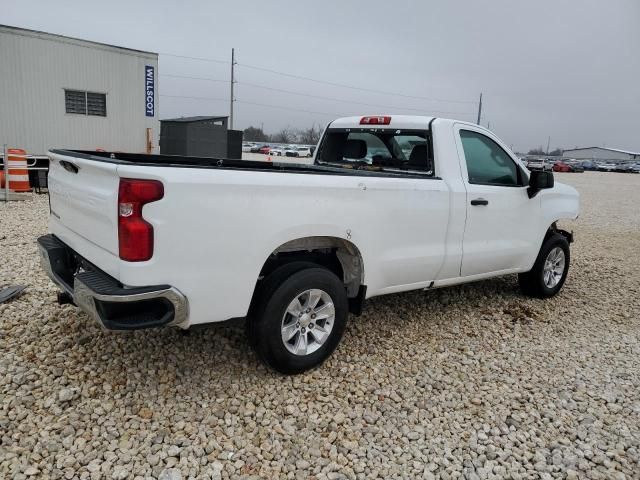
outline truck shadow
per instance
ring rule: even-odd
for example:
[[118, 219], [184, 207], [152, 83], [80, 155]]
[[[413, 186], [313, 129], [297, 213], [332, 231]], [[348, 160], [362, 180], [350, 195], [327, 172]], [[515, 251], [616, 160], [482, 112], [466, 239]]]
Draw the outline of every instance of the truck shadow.
[[[264, 381], [288, 382], [287, 378], [269, 370], [261, 364], [247, 343], [242, 323], [195, 327], [186, 333], [174, 329], [140, 331], [123, 333], [103, 332], [94, 327], [90, 340], [83, 344], [70, 345], [82, 367], [104, 371], [104, 358], [109, 358], [111, 367], [105, 374], [114, 391], [142, 388], [152, 391], [179, 394], [182, 389], [191, 389], [189, 396], [193, 395], [200, 385], [207, 385], [208, 391], [198, 394], [203, 398], [228, 393], [241, 377], [242, 383]], [[393, 337], [424, 338], [426, 348], [451, 342], [452, 336], [469, 335], [475, 337], [492, 322], [505, 323], [503, 311], [526, 300], [519, 293], [514, 276], [437, 290], [406, 292], [370, 299], [361, 317], [350, 316], [348, 326], [338, 351], [329, 361], [339, 363], [346, 359], [366, 355], [374, 356], [379, 349], [400, 348]], [[91, 322], [85, 315], [78, 313], [78, 336]], [[331, 369], [315, 369], [307, 375], [330, 375]], [[485, 324], [478, 327], [471, 325], [484, 320]], [[113, 368], [114, 363], [120, 368]]]

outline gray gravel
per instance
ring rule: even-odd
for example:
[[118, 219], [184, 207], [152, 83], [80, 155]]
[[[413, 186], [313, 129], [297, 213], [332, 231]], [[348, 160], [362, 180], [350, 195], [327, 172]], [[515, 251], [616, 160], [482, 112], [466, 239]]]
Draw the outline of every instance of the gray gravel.
[[557, 179], [576, 185], [582, 194], [583, 215], [571, 227], [576, 231], [572, 268], [562, 294], [546, 302], [521, 297], [514, 276], [444, 290], [393, 295], [369, 301], [364, 316], [352, 319], [338, 352], [320, 369], [295, 377], [282, 377], [263, 368], [248, 348], [240, 327], [217, 327], [195, 330], [186, 336], [172, 329], [120, 334], [101, 332], [86, 316], [70, 306], [58, 307], [54, 287], [40, 270], [34, 240], [46, 231], [47, 197], [0, 207], [0, 284], [25, 283], [29, 288], [21, 298], [0, 306], [0, 478], [130, 479], [297, 478], [335, 479], [394, 478], [594, 478], [609, 479], [640, 478], [640, 212], [640, 175], [592, 173], [557, 175]]

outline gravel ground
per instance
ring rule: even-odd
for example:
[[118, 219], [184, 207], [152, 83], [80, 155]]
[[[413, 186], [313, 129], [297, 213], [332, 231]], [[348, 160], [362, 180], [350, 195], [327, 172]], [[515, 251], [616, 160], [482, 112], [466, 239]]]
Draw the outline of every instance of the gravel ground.
[[340, 347], [324, 367], [300, 376], [284, 377], [266, 370], [247, 347], [240, 327], [214, 327], [195, 330], [186, 335], [172, 329], [121, 334], [101, 332], [82, 312], [55, 304], [55, 289], [39, 268], [34, 238], [46, 231], [47, 197], [0, 207], [0, 285], [26, 283], [29, 291], [20, 298], [0, 306], [0, 478], [165, 478], [330, 478], [514, 478], [640, 478], [640, 276], [640, 175], [589, 173], [556, 175], [581, 191], [583, 214], [570, 226], [576, 233], [571, 272], [561, 295], [543, 302], [521, 296], [514, 276], [439, 291], [399, 294], [370, 300], [362, 317], [352, 318]]

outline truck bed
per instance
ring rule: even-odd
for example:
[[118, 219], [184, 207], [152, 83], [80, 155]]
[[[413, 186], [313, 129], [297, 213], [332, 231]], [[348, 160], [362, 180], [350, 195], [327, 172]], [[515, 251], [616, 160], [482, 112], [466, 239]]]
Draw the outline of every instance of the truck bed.
[[358, 168], [336, 167], [314, 164], [299, 164], [246, 160], [168, 155], [127, 153], [123, 152], [101, 152], [81, 150], [51, 149], [51, 153], [90, 160], [122, 165], [164, 167], [213, 169], [232, 170], [246, 170], [266, 172], [275, 172], [309, 174], [315, 174], [351, 176], [375, 176], [425, 178], [424, 175], [417, 175], [410, 172], [393, 172], [376, 167]]
[[[375, 259], [366, 270], [367, 296], [405, 289], [423, 279], [425, 270], [440, 271], [449, 217], [450, 189], [442, 178], [405, 172], [398, 173], [323, 165], [285, 164], [224, 159], [65, 150], [51, 150], [49, 231], [76, 253], [122, 284], [131, 287], [171, 284], [189, 299], [189, 324], [219, 321], [246, 315], [255, 284], [265, 263], [277, 249], [292, 241], [308, 238], [329, 238], [356, 245], [362, 259]], [[164, 197], [143, 207], [144, 220], [153, 227], [154, 248], [151, 260], [131, 263], [119, 258], [119, 184], [122, 179], [144, 179], [160, 181], [164, 187]]]

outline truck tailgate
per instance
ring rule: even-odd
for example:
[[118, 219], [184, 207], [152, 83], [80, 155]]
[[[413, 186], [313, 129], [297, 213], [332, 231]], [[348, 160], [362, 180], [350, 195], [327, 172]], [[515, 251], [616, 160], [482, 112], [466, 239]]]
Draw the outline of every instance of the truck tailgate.
[[[92, 249], [96, 246], [109, 252], [117, 257], [118, 253], [117, 218], [117, 202], [119, 179], [116, 165], [112, 163], [94, 161], [76, 156], [67, 156], [49, 152], [50, 166], [48, 180], [51, 214], [50, 230], [58, 236], [67, 237], [66, 241], [72, 241], [71, 247], [80, 252]], [[81, 245], [83, 239], [94, 244], [91, 246]]]

